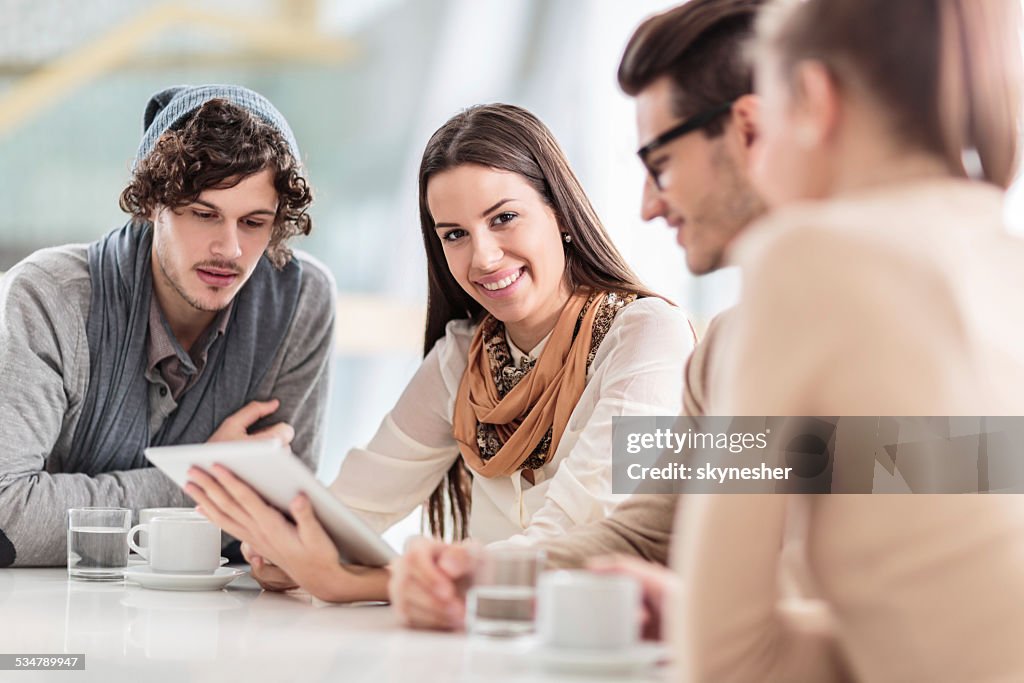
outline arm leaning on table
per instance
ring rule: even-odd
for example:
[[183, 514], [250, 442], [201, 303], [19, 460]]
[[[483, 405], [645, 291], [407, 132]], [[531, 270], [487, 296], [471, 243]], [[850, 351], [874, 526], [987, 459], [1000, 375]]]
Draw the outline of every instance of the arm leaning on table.
[[609, 517], [578, 528], [563, 536], [541, 542], [538, 547], [545, 551], [548, 566], [554, 568], [576, 568], [584, 566], [591, 558], [607, 555], [628, 555], [661, 565], [667, 565], [672, 526], [680, 496], [669, 494], [638, 494], [632, 496], [615, 509]]
[[0, 566], [54, 566], [66, 563], [66, 508], [89, 506], [183, 506], [189, 504], [183, 492], [161, 472], [151, 468], [90, 475], [82, 473], [60, 473], [56, 458], [68, 449], [89, 379], [89, 353], [85, 330], [90, 291], [84, 250], [61, 249], [43, 251], [10, 270], [0, 282]]
[[[612, 556], [633, 556], [662, 567], [667, 561], [673, 518], [680, 496], [652, 494], [631, 496], [607, 518], [577, 527], [559, 537], [542, 540], [534, 546], [545, 551], [548, 565], [553, 568], [577, 568], [586, 565], [592, 558]], [[476, 549], [472, 543], [451, 545], [434, 538], [417, 538], [410, 543], [405, 554], [393, 567], [389, 590], [391, 599], [404, 622], [411, 627], [446, 630], [462, 627], [465, 614], [464, 600], [456, 587], [457, 581], [472, 571]], [[501, 542], [489, 547], [502, 547]]]

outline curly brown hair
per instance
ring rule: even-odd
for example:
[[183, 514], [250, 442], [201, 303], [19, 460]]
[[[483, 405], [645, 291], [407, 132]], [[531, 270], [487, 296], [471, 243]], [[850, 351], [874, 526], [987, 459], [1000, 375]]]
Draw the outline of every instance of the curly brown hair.
[[312, 192], [282, 133], [258, 116], [224, 99], [212, 99], [205, 103], [181, 125], [164, 133], [157, 142], [151, 153], [137, 164], [130, 182], [120, 195], [120, 208], [137, 219], [148, 219], [158, 207], [179, 208], [195, 201], [205, 189], [234, 187], [242, 180], [267, 168], [274, 170], [273, 184], [280, 198], [266, 255], [273, 265], [280, 270], [291, 259], [292, 253], [285, 242], [295, 235], [308, 235], [312, 228], [312, 218], [305, 212], [312, 201]]

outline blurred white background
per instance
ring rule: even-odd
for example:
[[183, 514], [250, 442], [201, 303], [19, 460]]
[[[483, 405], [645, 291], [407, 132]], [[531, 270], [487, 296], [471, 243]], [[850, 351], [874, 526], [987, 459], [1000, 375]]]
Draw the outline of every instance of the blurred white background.
[[[632, 102], [618, 90], [614, 74], [627, 39], [643, 17], [677, 3], [658, 0], [221, 0], [165, 3], [154, 0], [0, 0], [0, 272], [40, 246], [94, 240], [126, 220], [116, 205], [141, 133], [142, 111], [150, 94], [172, 83], [237, 82], [265, 94], [287, 116], [299, 141], [316, 195], [313, 235], [297, 244], [329, 265], [339, 283], [338, 337], [327, 449], [318, 474], [325, 482], [333, 478], [348, 447], [368, 440], [414, 370], [420, 356], [426, 277], [416, 211], [416, 168], [428, 136], [453, 113], [475, 103], [502, 101], [529, 107], [553, 129], [620, 250], [650, 286], [680, 303], [699, 327], [735, 299], [737, 275], [728, 271], [696, 280], [687, 274], [673, 235], [660, 224], [645, 225], [638, 217], [643, 172], [636, 158]], [[1018, 182], [1007, 206], [1013, 229], [1024, 233], [1024, 188]], [[418, 518], [412, 518], [388, 535], [394, 544], [418, 528]]]

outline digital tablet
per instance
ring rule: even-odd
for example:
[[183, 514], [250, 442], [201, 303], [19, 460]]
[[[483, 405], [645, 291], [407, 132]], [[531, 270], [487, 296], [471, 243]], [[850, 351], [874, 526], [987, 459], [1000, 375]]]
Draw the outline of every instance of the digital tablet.
[[329, 491], [286, 446], [273, 439], [147, 448], [144, 452], [149, 461], [165, 473], [182, 488], [189, 482], [187, 472], [192, 465], [209, 471], [215, 463], [224, 466], [259, 493], [268, 503], [286, 512], [291, 501], [301, 492], [307, 495], [318, 518], [336, 545], [342, 562], [370, 567], [382, 567], [398, 555], [387, 543]]

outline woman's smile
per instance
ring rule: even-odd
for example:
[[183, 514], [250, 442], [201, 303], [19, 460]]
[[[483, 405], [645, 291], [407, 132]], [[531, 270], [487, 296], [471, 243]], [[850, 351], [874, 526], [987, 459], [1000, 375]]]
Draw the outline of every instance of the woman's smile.
[[507, 298], [514, 295], [521, 287], [523, 277], [527, 272], [527, 268], [524, 266], [516, 269], [506, 269], [485, 277], [475, 280], [476, 285], [486, 297], [497, 299]]

